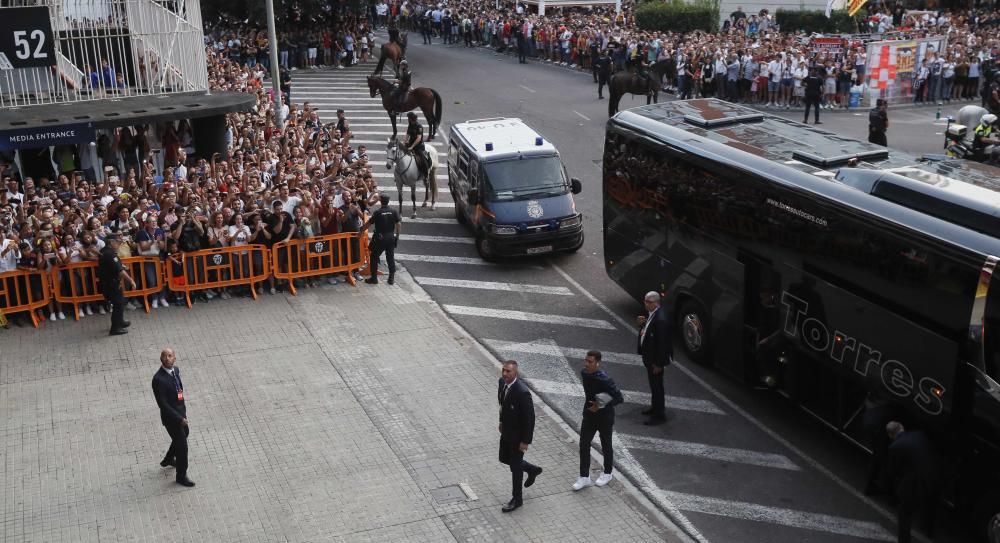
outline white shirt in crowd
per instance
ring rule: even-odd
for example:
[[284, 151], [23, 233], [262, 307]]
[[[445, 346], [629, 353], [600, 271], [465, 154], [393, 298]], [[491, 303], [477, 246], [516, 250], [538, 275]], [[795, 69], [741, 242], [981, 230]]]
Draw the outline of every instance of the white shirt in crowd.
[[16, 243], [10, 239], [4, 238], [0, 244], [0, 273], [16, 270], [17, 266], [17, 262], [21, 255], [18, 247]]

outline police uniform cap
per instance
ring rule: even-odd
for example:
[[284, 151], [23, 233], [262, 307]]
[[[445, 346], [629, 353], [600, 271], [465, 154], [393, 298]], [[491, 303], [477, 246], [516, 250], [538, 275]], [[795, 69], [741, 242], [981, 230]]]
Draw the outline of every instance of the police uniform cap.
[[417, 117], [416, 113], [411, 111], [407, 114], [407, 118], [410, 119], [416, 119]]

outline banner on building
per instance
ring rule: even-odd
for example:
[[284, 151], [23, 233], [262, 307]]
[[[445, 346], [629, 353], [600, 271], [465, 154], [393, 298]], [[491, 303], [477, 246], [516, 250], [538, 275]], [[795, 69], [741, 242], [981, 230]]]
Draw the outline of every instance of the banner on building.
[[830, 55], [836, 55], [843, 54], [846, 49], [846, 40], [840, 37], [815, 37], [810, 40], [810, 47], [814, 53], [826, 53]]
[[886, 99], [891, 104], [913, 101], [913, 84], [920, 66], [924, 59], [945, 49], [947, 44], [947, 36], [937, 36], [912, 40], [870, 42], [867, 47], [867, 61], [866, 72], [868, 89], [872, 97]]
[[88, 143], [96, 140], [96, 131], [90, 123], [81, 124], [17, 129], [0, 131], [0, 150], [7, 150], [27, 148], [38, 148], [59, 145]]

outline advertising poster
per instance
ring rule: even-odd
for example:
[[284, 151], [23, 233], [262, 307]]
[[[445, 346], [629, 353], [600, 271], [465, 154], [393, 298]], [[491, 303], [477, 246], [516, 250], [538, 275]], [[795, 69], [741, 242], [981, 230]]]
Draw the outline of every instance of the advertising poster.
[[947, 38], [942, 36], [911, 40], [870, 42], [867, 47], [867, 61], [866, 72], [869, 78], [867, 83], [871, 96], [887, 99], [890, 104], [913, 101], [913, 88], [918, 69], [925, 58], [930, 58], [947, 46]]

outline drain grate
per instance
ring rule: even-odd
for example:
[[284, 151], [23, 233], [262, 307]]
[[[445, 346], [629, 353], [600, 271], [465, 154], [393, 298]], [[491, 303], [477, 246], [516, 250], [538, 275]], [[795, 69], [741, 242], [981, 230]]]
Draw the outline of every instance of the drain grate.
[[437, 503], [442, 504], [449, 504], [462, 502], [467, 500], [469, 497], [460, 485], [450, 485], [431, 490], [430, 493]]

